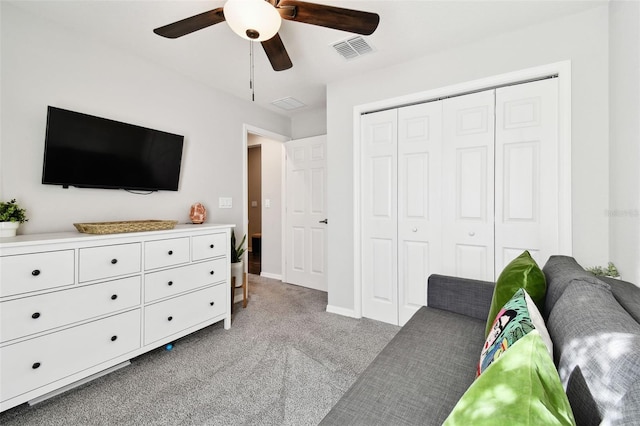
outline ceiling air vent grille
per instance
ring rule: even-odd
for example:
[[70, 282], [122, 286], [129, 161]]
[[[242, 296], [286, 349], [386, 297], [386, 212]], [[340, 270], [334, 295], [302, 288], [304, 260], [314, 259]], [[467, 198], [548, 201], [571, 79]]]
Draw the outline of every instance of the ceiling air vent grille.
[[373, 48], [365, 41], [363, 37], [359, 36], [333, 44], [332, 46], [341, 56], [348, 60], [350, 60], [371, 52], [373, 51]]
[[304, 103], [292, 97], [286, 97], [271, 102], [271, 104], [277, 107], [288, 111], [297, 109], [307, 106]]

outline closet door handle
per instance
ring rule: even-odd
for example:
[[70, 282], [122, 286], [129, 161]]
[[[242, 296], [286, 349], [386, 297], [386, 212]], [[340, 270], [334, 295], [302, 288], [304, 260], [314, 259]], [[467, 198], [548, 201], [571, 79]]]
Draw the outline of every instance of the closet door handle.
[[33, 270], [31, 274], [33, 275], [31, 276], [36, 276], [40, 275], [41, 271], [37, 269], [36, 269], [34, 270]]
[[328, 224], [328, 219], [326, 218], [323, 220], [321, 220], [317, 223], [321, 223]]

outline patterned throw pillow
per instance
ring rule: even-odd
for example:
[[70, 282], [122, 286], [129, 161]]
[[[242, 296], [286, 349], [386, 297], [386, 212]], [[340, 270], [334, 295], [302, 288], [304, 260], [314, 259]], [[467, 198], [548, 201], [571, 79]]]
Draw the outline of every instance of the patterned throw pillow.
[[493, 322], [489, 335], [486, 340], [481, 353], [480, 361], [477, 368], [477, 375], [482, 374], [491, 363], [498, 359], [503, 353], [517, 341], [534, 329], [538, 329], [543, 340], [552, 359], [553, 355], [552, 343], [547, 331], [542, 317], [535, 304], [524, 289], [519, 289], [505, 305], [501, 308]]
[[499, 311], [494, 320], [482, 350], [479, 364], [477, 370], [477, 375], [480, 375], [489, 365], [518, 340], [535, 328], [531, 321], [524, 296], [524, 290], [520, 288], [513, 296]]

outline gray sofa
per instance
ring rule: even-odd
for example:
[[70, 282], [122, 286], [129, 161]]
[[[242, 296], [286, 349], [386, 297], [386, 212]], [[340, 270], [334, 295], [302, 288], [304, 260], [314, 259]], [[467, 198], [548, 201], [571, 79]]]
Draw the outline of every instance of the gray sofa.
[[[322, 425], [441, 425], [460, 398], [475, 379], [475, 372], [484, 340], [484, 332], [493, 291], [493, 283], [432, 274], [428, 283], [428, 305], [420, 309], [371, 363], [322, 421]], [[554, 359], [578, 425], [613, 424], [640, 425], [640, 288], [630, 283], [613, 279], [599, 279], [584, 270], [572, 257], [552, 256], [543, 269], [547, 282], [547, 291], [543, 313], [554, 347]]]

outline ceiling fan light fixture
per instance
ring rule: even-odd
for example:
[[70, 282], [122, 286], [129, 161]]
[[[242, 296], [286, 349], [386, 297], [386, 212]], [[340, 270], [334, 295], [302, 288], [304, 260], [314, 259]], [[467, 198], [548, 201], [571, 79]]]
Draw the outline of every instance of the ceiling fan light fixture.
[[279, 30], [281, 23], [281, 17], [277, 10], [269, 3], [263, 0], [227, 0], [224, 6], [224, 13], [225, 19], [233, 31], [240, 36], [246, 39], [254, 41], [265, 41], [271, 39]]

